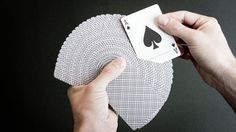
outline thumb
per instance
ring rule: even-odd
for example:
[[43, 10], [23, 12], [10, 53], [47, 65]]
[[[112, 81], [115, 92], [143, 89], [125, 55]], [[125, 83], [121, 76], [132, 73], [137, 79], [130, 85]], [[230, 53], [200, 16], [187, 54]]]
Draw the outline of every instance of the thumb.
[[196, 32], [196, 31], [183, 25], [182, 23], [177, 20], [166, 15], [161, 15], [157, 17], [157, 23], [159, 27], [169, 34], [180, 38], [187, 43], [188, 43], [192, 41], [192, 38]]
[[107, 85], [109, 85], [107, 84], [116, 78], [122, 73], [126, 66], [126, 62], [124, 58], [119, 57], [115, 59], [106, 66], [104, 68], [101, 73], [97, 76], [97, 78], [90, 83], [89, 82], [89, 86], [91, 86], [93, 88], [101, 90], [105, 90]]

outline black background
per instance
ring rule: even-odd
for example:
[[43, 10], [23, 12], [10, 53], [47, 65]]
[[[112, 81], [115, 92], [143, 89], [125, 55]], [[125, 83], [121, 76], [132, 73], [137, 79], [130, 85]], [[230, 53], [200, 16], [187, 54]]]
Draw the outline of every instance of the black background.
[[[223, 31], [234, 54], [236, 54], [236, 15], [236, 1], [232, 0], [196, 0], [192, 1], [188, 0], [112, 0], [50, 0], [46, 1], [40, 0], [35, 0], [27, 1], [23, 0], [18, 2], [10, 1], [3, 5], [4, 12], [7, 16], [3, 21], [2, 29], [6, 29], [3, 40], [7, 38], [7, 42], [2, 41], [2, 44], [8, 47], [4, 52], [2, 59], [4, 68], [2, 71], [8, 81], [2, 82], [9, 85], [5, 88], [6, 94], [5, 100], [7, 100], [5, 110], [9, 112], [8, 117], [5, 123], [11, 125], [10, 130], [37, 132], [67, 132], [72, 131], [73, 125], [71, 111], [66, 92], [69, 86], [57, 80], [53, 76], [53, 72], [58, 52], [63, 42], [69, 33], [80, 23], [93, 16], [106, 13], [112, 14], [116, 13], [126, 15], [151, 5], [158, 3], [164, 13], [179, 10], [187, 10], [207, 15], [216, 17], [221, 25]], [[236, 128], [236, 117], [234, 112], [223, 98], [216, 91], [205, 84], [200, 78], [190, 62], [178, 58], [173, 61], [174, 65], [174, 81], [169, 99], [154, 120], [139, 131], [180, 132], [206, 132], [235, 132]], [[119, 123], [118, 132], [125, 132], [132, 130], [119, 118]]]

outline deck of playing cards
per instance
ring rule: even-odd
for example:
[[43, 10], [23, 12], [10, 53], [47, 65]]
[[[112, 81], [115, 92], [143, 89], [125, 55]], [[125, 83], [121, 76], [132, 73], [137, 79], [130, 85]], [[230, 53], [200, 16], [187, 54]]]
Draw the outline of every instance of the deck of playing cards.
[[[154, 23], [154, 18], [161, 13], [157, 5], [156, 5], [139, 12], [141, 12], [142, 16], [137, 12], [138, 15], [132, 15], [125, 17], [122, 15], [117, 14], [111, 15], [109, 14], [93, 17], [83, 22], [70, 33], [63, 44], [59, 53], [54, 73], [55, 78], [56, 78], [71, 85], [84, 85], [88, 84], [97, 77], [104, 66], [117, 57], [121, 57], [125, 58], [127, 64], [125, 69], [120, 76], [110, 82], [106, 89], [109, 99], [109, 104], [116, 112], [133, 130], [141, 128], [150, 122], [160, 110], [168, 98], [171, 88], [173, 76], [172, 62], [170, 59], [177, 55], [179, 52], [177, 48], [178, 53], [174, 54], [177, 47], [173, 38], [160, 30]], [[129, 39], [125, 32], [121, 22], [121, 17], [125, 26]], [[138, 21], [134, 23], [136, 19]]]
[[122, 18], [121, 21], [130, 41], [135, 52], [138, 58], [155, 62], [160, 63], [170, 60], [177, 57], [181, 55], [181, 54], [177, 45], [173, 37], [169, 35], [160, 29], [157, 25], [155, 21], [155, 19], [157, 16], [162, 14], [161, 10], [157, 4], [154, 5], [129, 15]]

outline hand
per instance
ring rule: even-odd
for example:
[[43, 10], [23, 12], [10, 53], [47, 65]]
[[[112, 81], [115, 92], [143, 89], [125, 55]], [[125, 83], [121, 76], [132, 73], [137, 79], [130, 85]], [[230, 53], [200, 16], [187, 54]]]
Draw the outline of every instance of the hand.
[[[204, 81], [211, 86], [216, 88], [226, 99], [234, 108], [236, 111], [236, 60], [231, 51], [225, 38], [220, 26], [215, 18], [205, 16], [185, 11], [180, 11], [176, 12], [170, 13], [158, 16], [157, 19], [158, 26], [168, 33], [176, 37], [179, 44], [183, 52], [183, 58], [187, 58], [191, 55], [193, 58], [192, 60], [197, 70], [201, 76]], [[190, 53], [181, 46], [182, 42], [186, 43]]]
[[[166, 32], [183, 40], [187, 45], [191, 54], [194, 59], [194, 63], [198, 71], [205, 82], [210, 85], [214, 87], [221, 87], [222, 84], [219, 83], [218, 79], [221, 79], [224, 74], [225, 70], [232, 66], [235, 62], [235, 58], [232, 53], [229, 47], [222, 31], [221, 30], [220, 26], [215, 18], [205, 16], [185, 11], [180, 11], [171, 13], [159, 16], [157, 19], [158, 25]], [[186, 58], [185, 54], [186, 55], [190, 55], [184, 51], [183, 52], [183, 57]], [[180, 47], [183, 51], [181, 44]]]
[[107, 65], [102, 71], [98, 77], [87, 85], [78, 86], [74, 86], [68, 89], [68, 94], [72, 109], [74, 121], [74, 132], [84, 131], [89, 132], [115, 132], [117, 128], [118, 124], [118, 122], [117, 124], [118, 118], [116, 114], [108, 108], [108, 96], [106, 91], [106, 87], [110, 81], [111, 81], [120, 75], [123, 70], [125, 69], [126, 63], [124, 59], [122, 58], [117, 58]]

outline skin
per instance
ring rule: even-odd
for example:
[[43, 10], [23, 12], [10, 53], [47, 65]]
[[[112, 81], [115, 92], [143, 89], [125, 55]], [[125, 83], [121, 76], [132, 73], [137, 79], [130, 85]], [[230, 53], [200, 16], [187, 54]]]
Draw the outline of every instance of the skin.
[[116, 114], [108, 108], [108, 96], [106, 91], [106, 87], [110, 81], [111, 82], [114, 79], [120, 75], [125, 68], [126, 64], [125, 60], [122, 58], [117, 58], [108, 64], [102, 71], [98, 77], [87, 85], [78, 86], [74, 86], [68, 89], [68, 96], [71, 104], [73, 116], [74, 118], [74, 132], [115, 132], [117, 128], [118, 124], [118, 118]]
[[[197, 14], [186, 11], [178, 11], [158, 16], [156, 20], [158, 26], [171, 35], [175, 36], [177, 42], [182, 52], [182, 58], [191, 60], [199, 74], [206, 83], [216, 89], [225, 98], [236, 112], [236, 60], [230, 49], [220, 26], [215, 18], [210, 17]], [[106, 86], [114, 79], [120, 75], [125, 68], [126, 64], [125, 60], [122, 58], [117, 58], [111, 62], [105, 67], [97, 78], [87, 85], [77, 86], [73, 86], [67, 90], [72, 109], [74, 121], [74, 132], [116, 132], [118, 124], [118, 118], [116, 114], [108, 108], [108, 98], [106, 90]]]
[[[178, 41], [186, 43], [189, 50], [185, 51], [183, 49], [183, 58], [190, 58], [201, 77], [207, 84], [215, 88], [219, 91], [232, 107], [235, 112], [236, 108], [236, 60], [229, 47], [226, 39], [217, 20], [214, 18], [193, 13], [185, 11], [180, 11], [176, 12], [170, 13], [157, 17], [157, 22], [158, 26], [171, 35], [176, 36]], [[181, 50], [184, 48], [180, 46]], [[192, 57], [185, 57], [190, 55]]]

